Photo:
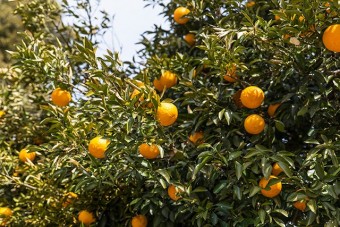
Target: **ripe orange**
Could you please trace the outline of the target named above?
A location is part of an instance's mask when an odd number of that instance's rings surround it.
[[[13,213],[11,209],[7,207],[0,207],[0,219],[1,217],[1,216],[8,217],[12,216]]]
[[[161,85],[167,87],[165,88],[170,88],[176,85],[177,83],[177,76],[176,74],[169,71],[165,71],[161,76],[159,80]]]
[[[302,211],[303,213],[306,208],[306,202],[304,201],[297,201],[293,203],[293,206],[297,209]]]
[[[184,40],[191,46],[194,46],[195,42],[196,42],[195,35],[191,33],[189,33],[184,36]]]
[[[175,201],[176,201],[182,197],[176,195],[182,191],[176,187],[175,186],[171,184],[168,188],[168,194],[171,199]]]
[[[243,105],[248,108],[253,109],[257,108],[258,107],[261,105],[264,99],[264,93],[259,87],[255,86],[249,86],[242,91],[241,96],[240,98]]]
[[[272,117],[274,116],[276,111],[281,104],[282,103],[277,103],[275,104],[270,104],[267,111],[269,116]]]
[[[277,176],[282,172],[283,172],[282,168],[280,167],[278,163],[274,163],[274,165],[272,167],[272,175]]]
[[[160,153],[160,152],[157,146],[152,144],[153,145],[149,145],[145,143],[144,143],[139,146],[139,152],[144,158],[149,159],[155,159]]]
[[[189,20],[190,19],[184,16],[188,15],[190,12],[190,10],[184,7],[178,7],[174,12],[174,18],[175,22],[177,22],[179,24],[186,24]]]
[[[159,79],[155,78],[153,82],[153,84],[157,91],[162,92],[165,86],[162,84],[161,83]]]
[[[234,63],[232,66],[227,68],[227,72],[225,76],[223,77],[224,79],[225,80],[231,83],[237,82],[236,81],[237,77],[236,72],[236,66]]]
[[[265,190],[266,187],[270,179],[273,179],[273,178],[277,179],[277,177],[272,175],[269,178],[269,179],[267,179],[264,177],[260,180],[259,185],[260,186],[262,195],[269,198],[272,198],[280,194],[280,193],[282,189],[282,184],[283,183],[279,182],[273,185],[271,185],[269,190]]]
[[[96,221],[94,217],[93,213],[90,212],[86,210],[82,210],[82,212],[81,210],[78,216],[78,220],[84,224],[85,225],[89,225]]]
[[[250,1],[246,3],[246,7],[248,8],[252,7],[256,4],[255,1]]]
[[[299,16],[299,20],[298,18],[299,22],[301,22],[305,21],[305,19],[304,15]]]
[[[190,141],[195,144],[199,144],[203,142],[202,141],[203,137],[204,137],[203,132],[199,131],[201,132],[196,132],[190,135],[189,138]]]
[[[255,135],[260,133],[264,130],[265,124],[265,122],[263,118],[259,115],[255,114],[251,114],[245,119],[244,123],[244,127],[246,131],[250,134],[251,134]]]
[[[36,153],[34,152],[28,152],[30,151],[26,149],[22,149],[19,153],[19,159],[23,162],[27,162],[27,160],[31,160],[29,161],[33,162],[36,156]]]
[[[108,139],[104,139],[100,136],[97,136],[91,140],[89,144],[88,149],[91,155],[95,157],[96,158],[105,158],[105,153],[110,142]]]
[[[331,25],[324,31],[322,39],[323,43],[328,50],[335,52],[340,52],[340,41],[339,43],[340,37],[340,24],[335,24]]]
[[[169,126],[173,124],[177,119],[178,115],[178,111],[176,106],[174,105],[175,104],[162,102],[158,107],[156,115],[157,120],[159,121],[162,126]]]
[[[307,202],[309,199],[307,196],[305,199],[298,201],[294,202],[293,205],[295,208],[303,212],[304,212],[307,206]]]
[[[136,215],[138,216],[134,216],[132,219],[131,223],[132,227],[146,227],[148,223],[148,221],[146,217],[147,216],[141,215]]]
[[[72,203],[74,199],[78,198],[78,195],[72,192],[69,192],[65,195],[66,199],[62,204],[63,207],[66,207]]]
[[[60,88],[56,88],[52,93],[51,96],[52,102],[56,105],[60,107],[63,107],[68,105],[71,100],[71,94],[67,91]]]
[[[282,18],[278,15],[275,15],[274,19],[277,21],[281,19]]]

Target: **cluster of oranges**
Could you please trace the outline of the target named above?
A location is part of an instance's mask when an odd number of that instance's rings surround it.
[[[269,198],[273,198],[279,195],[282,190],[282,184],[280,180],[278,179],[278,175],[283,172],[283,170],[280,166],[277,162],[273,164],[271,174],[268,179],[264,177],[259,181],[259,186],[261,189],[261,194],[266,197]],[[303,199],[295,201],[293,204],[294,207],[299,210],[303,212],[304,212],[307,206],[307,203],[309,199],[306,195]],[[278,181],[274,183],[269,186],[267,186],[270,180],[274,180]]]
[[[173,18],[174,16],[174,21],[178,24],[183,25],[189,22],[189,18],[187,17],[190,12],[191,11],[187,8],[183,7],[178,7],[174,12]],[[196,42],[195,34],[191,33],[189,33],[184,36],[184,40],[188,43],[189,46],[194,46]]]

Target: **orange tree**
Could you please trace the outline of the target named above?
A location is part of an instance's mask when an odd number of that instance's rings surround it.
[[[129,63],[130,67],[124,71],[118,55],[109,51],[102,57],[96,57],[96,44],[87,33],[69,46],[56,41],[49,42],[37,36],[27,40],[13,55],[17,56],[29,50],[57,48],[52,57],[44,58],[36,51],[18,60],[13,67],[19,72],[24,71],[23,78],[43,74],[51,79],[41,83],[47,97],[56,87],[69,92],[73,100],[69,103],[69,95],[53,95],[41,102],[40,110],[45,116],[40,124],[47,139],[41,145],[34,145],[27,140],[14,147],[2,145],[2,160],[6,160],[6,165],[2,168],[0,192],[7,195],[0,202],[4,214],[1,221],[15,225],[55,225],[144,226],[302,226],[316,225],[335,226],[340,225],[339,206],[340,183],[339,178],[339,100],[339,2],[318,0],[262,1],[172,1],[168,4],[155,0],[149,4],[159,4],[164,7],[163,15],[171,22],[169,31],[157,26],[154,31],[146,32],[140,43],[145,46],[139,53],[143,58],[144,63]],[[3,137],[8,140],[13,135],[9,132]],[[29,152],[36,152],[22,161]],[[19,150],[26,149],[18,159]],[[22,167],[19,172],[14,169],[16,165]],[[133,79],[130,75],[131,71],[137,75]]]

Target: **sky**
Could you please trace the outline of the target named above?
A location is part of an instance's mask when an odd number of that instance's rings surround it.
[[[113,19],[111,23],[112,27],[106,34],[103,41],[99,47],[98,54],[105,53],[107,48],[108,50],[120,52],[120,58],[124,61],[128,60],[131,61],[136,52],[143,47],[135,44],[141,40],[141,34],[148,30],[152,30],[154,24],[160,25],[164,25],[163,27],[167,28],[168,24],[160,13],[162,9],[161,7],[157,7],[153,8],[152,6],[145,8],[146,2],[142,0],[101,0],[100,8],[106,10]]]

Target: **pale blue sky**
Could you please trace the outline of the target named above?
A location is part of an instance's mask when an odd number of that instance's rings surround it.
[[[168,22],[159,14],[163,8],[158,7],[154,8],[150,7],[144,8],[146,2],[142,0],[101,0],[101,9],[103,9],[109,13],[111,17],[114,16],[111,30],[104,36],[104,42],[100,46],[98,50],[98,54],[105,53],[105,49],[109,49],[112,51],[118,51],[122,60],[132,60],[132,58],[141,47],[135,44],[141,40],[141,34],[148,30],[152,30],[154,24],[158,25],[162,25],[167,28],[169,27]]]

